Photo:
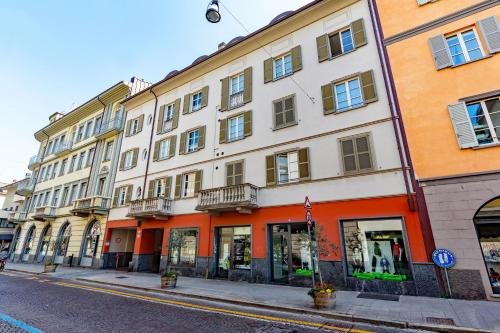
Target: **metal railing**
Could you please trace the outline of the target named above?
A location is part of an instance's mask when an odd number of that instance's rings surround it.
[[[36,165],[40,164],[42,161],[42,157],[37,154],[37,155],[31,157],[29,161],[28,168],[30,169]]]
[[[166,198],[151,198],[139,200],[131,201],[129,205],[129,211],[128,215],[132,216],[149,215],[168,215],[172,214],[172,200]]]
[[[28,179],[18,183],[16,190],[16,193],[24,193],[24,194],[28,193],[32,193],[34,189],[35,185],[35,181],[30,179]]]
[[[62,141],[56,146],[54,150],[54,154],[60,154],[64,152],[69,151],[71,150],[73,145],[72,141],[71,141],[65,140],[67,141]]]
[[[35,208],[34,215],[34,216],[41,217],[55,217],[56,213],[55,215],[56,207],[54,206],[43,206]]]
[[[104,123],[102,123],[100,127],[96,133],[95,136],[100,136],[112,131],[115,130],[119,131],[122,130],[122,117],[121,113],[114,118]]]
[[[81,210],[100,209],[105,210],[109,209],[110,205],[110,198],[101,196],[94,196],[92,197],[88,197],[75,200],[73,204],[73,209],[76,210]]]
[[[244,91],[240,92],[230,95],[229,100],[229,108],[234,108],[243,105],[243,92]]]
[[[215,207],[213,208],[235,207],[240,205],[245,206],[257,206],[258,187],[247,183],[246,184],[236,185],[212,189],[201,190],[198,197],[198,208],[208,208]]]

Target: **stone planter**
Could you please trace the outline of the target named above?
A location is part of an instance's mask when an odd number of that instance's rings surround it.
[[[50,264],[46,264],[44,267],[44,273],[54,273],[56,271],[57,265]]]
[[[161,288],[164,289],[172,289],[176,287],[177,281],[177,277],[161,277]]]
[[[335,305],[336,301],[336,297],[335,292],[331,293],[325,292],[316,292],[314,298],[314,307],[318,309],[326,309],[333,308]]]

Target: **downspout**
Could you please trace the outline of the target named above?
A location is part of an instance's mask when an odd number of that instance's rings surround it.
[[[387,72],[387,75],[384,69],[384,79],[387,86],[387,79],[390,84],[390,91],[394,99],[395,109],[397,117],[397,122],[401,131],[401,136],[404,147],[405,155],[409,165],[409,172],[412,184],[416,194],[418,212],[427,254],[429,260],[430,260],[431,254],[435,247],[435,245],[429,216],[423,192],[415,176],[413,164],[409,148],[408,142],[401,115],[401,111],[398,97],[394,82],[394,78],[386,46],[383,44],[384,36],[380,20],[378,9],[376,4],[376,0],[371,0],[369,8],[373,27],[376,32],[377,46],[380,58]],[[391,103],[391,111],[392,109],[392,101]],[[385,76],[388,75],[389,79]]]
[[[146,167],[143,186],[142,195],[142,199],[144,199],[146,191],[147,177],[148,173],[151,154],[151,151],[154,133],[155,126],[156,112],[158,101],[158,97],[154,92],[152,88],[148,90],[153,94],[155,98],[155,102],[153,116],[151,126],[151,131],[149,145],[148,153],[147,158]]]
[[[92,163],[91,161],[89,176],[87,182],[87,186],[85,194],[85,197],[87,197],[90,186],[90,183],[95,160],[97,153],[97,148],[99,140],[97,140],[94,147],[94,154],[92,158]],[[99,96],[97,96],[97,100],[103,105],[104,111],[105,112],[106,105],[101,100]],[[102,127],[102,122],[101,125]]]

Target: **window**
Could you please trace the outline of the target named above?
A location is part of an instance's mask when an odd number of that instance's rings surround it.
[[[340,139],[341,150],[344,172],[347,173],[355,173],[359,172],[372,170],[373,168],[370,145],[369,134],[365,134],[356,137],[344,138]]]
[[[198,147],[199,137],[199,130],[197,129],[188,133],[187,152],[192,152],[196,151]]]
[[[136,118],[131,120],[130,135],[133,135],[138,133],[139,125],[139,118]]]
[[[195,189],[196,173],[192,172],[194,173],[183,174],[182,185],[182,197],[193,197],[195,193]]]
[[[245,88],[245,75],[242,73],[230,78],[230,86],[229,107],[231,108],[235,108],[243,104],[244,104],[244,96],[243,96]]]
[[[218,256],[217,260],[218,272],[217,272],[219,276],[227,276],[230,269],[242,269],[246,270],[250,269],[251,263],[251,226],[243,226],[241,227],[232,227],[218,228],[218,232],[219,238],[217,243],[218,247]]]
[[[240,185],[244,183],[244,162],[242,161],[234,161],[236,162],[231,162],[226,164],[226,186]]]
[[[119,190],[118,203],[120,206],[124,206],[126,203],[127,191],[127,187],[121,187]]]
[[[474,29],[463,31],[453,35],[446,37],[446,41],[453,60],[453,65],[459,65],[471,61],[482,58],[483,54],[480,44]]]
[[[274,79],[278,79],[291,74],[293,73],[292,57],[291,53],[290,53],[278,58],[273,59],[273,69],[274,67],[273,75]]]
[[[164,193],[163,189],[165,185],[164,179],[158,179],[154,181],[154,188],[153,197],[161,197],[165,196],[162,194]]]
[[[67,200],[68,199],[69,187],[65,186],[63,189],[60,205],[60,207],[62,207],[66,206]]]
[[[86,152],[84,151],[80,153],[78,161],[76,168],[76,170],[80,170],[82,168],[83,162],[85,158]]]
[[[83,198],[86,196],[87,184],[88,183],[85,182],[81,183],[78,196],[78,199]]]
[[[339,31],[329,35],[330,49],[331,49],[332,57],[338,56],[339,55],[350,51],[354,49],[354,45],[352,33],[351,28],[347,28],[347,29]]]
[[[59,146],[59,138],[57,138],[54,140],[53,151],[53,152],[57,152],[59,149],[58,150]]]
[[[73,172],[74,170],[77,158],[77,155],[73,155],[71,158],[71,160],[68,172],[69,173]]]
[[[142,193],[142,188],[139,186],[136,191],[136,198],[137,200],[141,199]]]
[[[232,141],[236,140],[241,139],[244,137],[244,117],[245,116],[241,115],[229,119],[228,141]]]
[[[100,117],[96,117],[95,121],[94,132],[93,130],[93,135],[96,135],[100,130],[102,123],[102,116],[98,116]]]
[[[389,219],[385,220],[370,220],[346,221],[342,223],[344,236],[344,248],[346,255],[346,260],[348,275],[351,276],[364,279],[371,278],[392,281],[404,281],[411,278],[406,247],[405,238],[403,233],[402,222],[400,219]]]
[[[49,191],[45,193],[44,197],[43,206],[47,206],[49,201],[50,193],[50,191]]]
[[[53,165],[50,165],[47,167],[47,171],[45,175],[45,179],[43,180],[46,180],[51,179],[52,173],[52,171]]]
[[[60,189],[56,189],[53,194],[52,199],[51,206],[56,207],[58,202],[59,197]]]
[[[112,157],[112,153],[113,149],[114,141],[110,141],[106,143],[106,146],[104,156],[104,161],[110,161]]]
[[[278,154],[276,157],[278,169],[278,183],[282,184],[299,181],[299,169],[298,152],[288,152],[290,153]]]
[[[78,129],[76,140],[76,142],[78,142],[82,141],[83,137],[84,125],[81,125]]]
[[[292,95],[279,100],[273,101],[274,111],[274,128],[277,129],[285,127],[296,124],[295,109],[295,102],[294,104],[295,95]]]
[[[175,102],[171,104],[166,106],[164,110],[163,111],[163,117],[162,132],[167,132],[172,130],[174,112],[175,108]]]
[[[45,154],[45,156],[50,155],[52,152],[52,147],[53,143],[54,142],[50,141],[47,146]]]
[[[70,199],[69,204],[72,204],[77,198],[78,193],[77,188],[78,190],[78,184],[75,184],[71,186]]]
[[[133,168],[132,167],[133,155],[133,151],[129,151],[125,152],[124,168],[127,169]]]
[[[68,160],[67,158],[66,158],[62,160],[61,165],[59,171],[59,176],[63,176],[65,171],[65,170]]]
[[[89,154],[88,152],[87,160],[85,166],[86,167],[90,167],[92,163],[94,157],[95,149],[96,148],[93,148],[89,149]]]
[[[363,99],[361,93],[359,78],[355,78],[347,81],[335,84],[335,91],[337,107],[337,111],[340,112],[347,110],[349,108],[358,106],[363,104]]]
[[[494,97],[496,98],[471,103],[467,104],[467,110],[476,137],[479,145],[494,143],[499,143],[500,133],[500,97]]]
[[[44,167],[42,167],[40,174],[40,181],[44,181],[45,179],[44,180],[46,173],[45,175],[46,171],[46,168]]]
[[[158,158],[159,160],[163,160],[168,158],[170,153],[170,138],[160,141],[159,147]]]
[[[201,109],[202,103],[202,97],[203,95],[201,91],[197,93],[196,93],[191,96],[191,112],[197,111],[197,110]]]
[[[51,179],[55,178],[57,173],[58,164],[60,163],[56,162],[55,161],[53,168],[53,170],[51,175]]]
[[[86,125],[85,134],[84,139],[86,139],[90,137],[92,128],[93,121],[91,120],[92,121],[88,121]]]
[[[97,186],[97,195],[103,195],[104,191],[105,181],[106,181],[106,177],[102,177],[100,178],[99,178]]]
[[[189,266],[194,267],[195,265],[196,259],[198,231],[195,229],[171,229],[170,235],[169,246],[169,263],[172,265]]]

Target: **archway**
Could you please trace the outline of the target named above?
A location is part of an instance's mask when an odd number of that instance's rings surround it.
[[[100,222],[94,219],[87,227],[83,238],[82,251],[80,265],[89,267],[93,265],[93,261],[98,251],[98,246],[101,233]]]
[[[66,256],[68,248],[71,235],[71,224],[67,221],[60,227],[56,242],[55,256],[55,260],[54,260],[56,264],[63,264],[64,262],[64,257]]]
[[[491,200],[482,206],[475,215],[474,221],[487,272],[489,277],[493,293],[496,295],[500,295],[500,197]]]
[[[9,256],[10,260],[14,260],[15,254],[16,249],[19,241],[19,239],[21,228],[19,225],[15,230],[11,245],[10,249],[9,250]]]
[[[49,249],[50,242],[52,231],[51,225],[49,223],[43,230],[41,234],[40,241],[38,249],[37,257],[36,259],[38,263],[42,263],[44,260],[47,253]]]
[[[32,249],[34,245],[34,241],[36,234],[36,227],[33,225],[28,229],[24,243],[23,249],[21,255],[22,253],[21,261],[25,262],[29,261],[29,257]]]

